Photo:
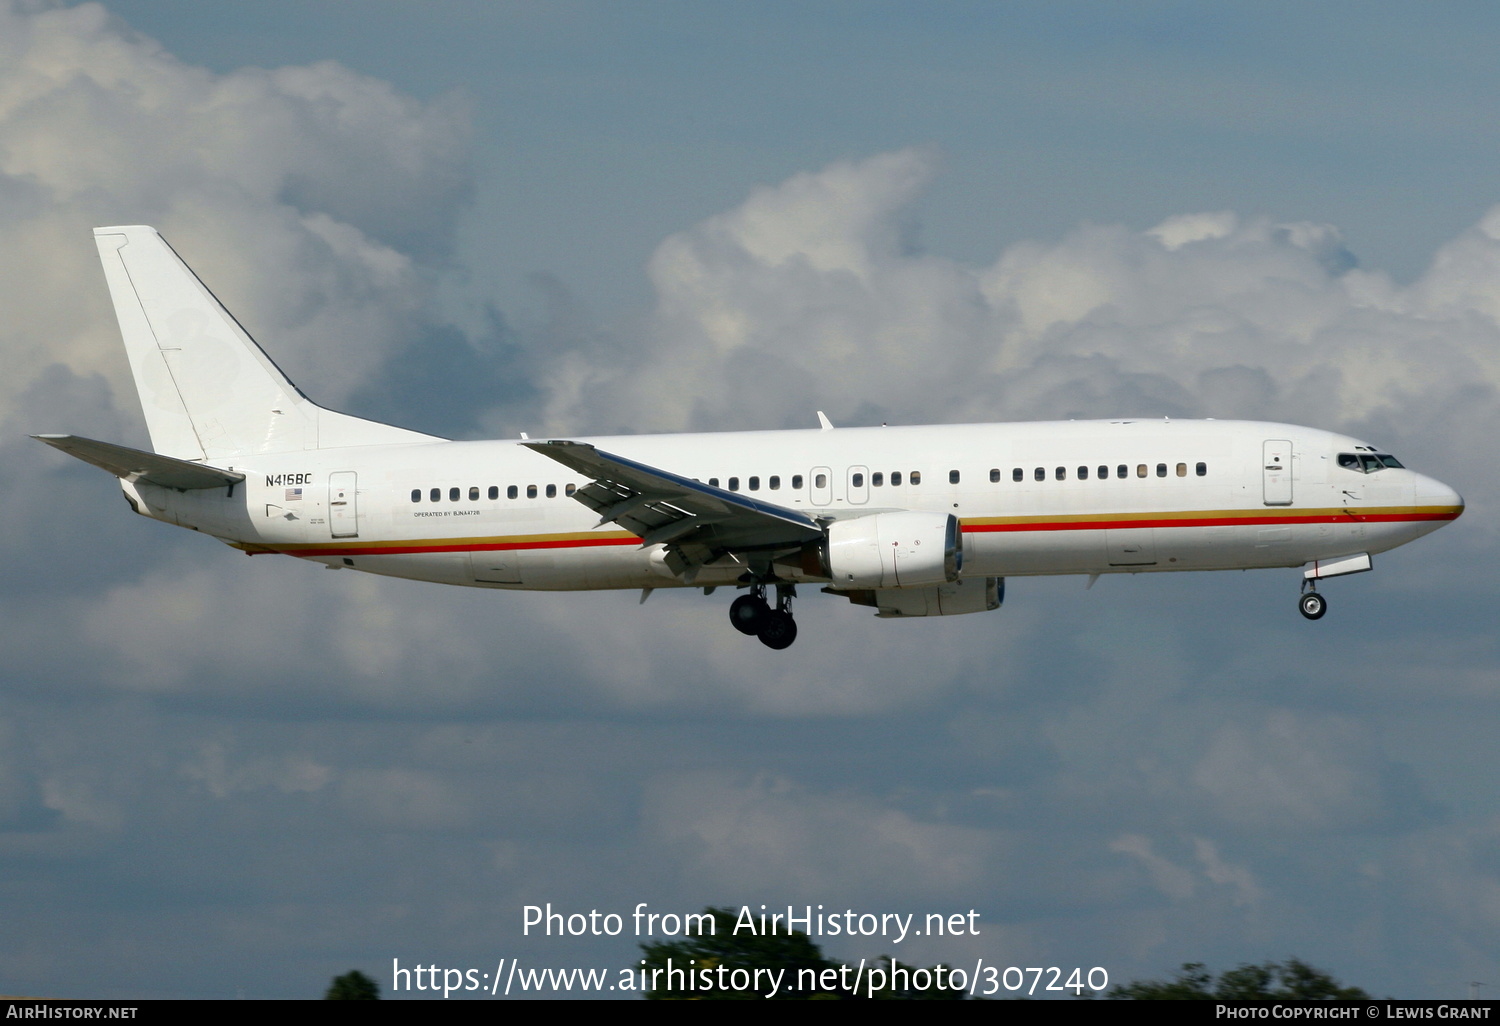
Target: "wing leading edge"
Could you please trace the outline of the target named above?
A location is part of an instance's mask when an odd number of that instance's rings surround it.
[[[729,554],[795,549],[824,537],[824,526],[816,519],[797,510],[751,498],[596,449],[592,444],[563,440],[521,443],[591,479],[591,483],[577,490],[572,497],[600,515],[600,524],[615,523],[640,537],[644,545],[665,544],[667,567],[690,582],[699,568]]]

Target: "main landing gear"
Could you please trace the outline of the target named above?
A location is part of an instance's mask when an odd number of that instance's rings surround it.
[[[776,608],[772,608],[765,598],[765,582],[756,581],[750,584],[748,594],[738,597],[731,605],[729,613],[731,624],[743,634],[757,636],[764,645],[775,650],[787,649],[795,640],[798,633],[791,609],[795,586],[788,582],[776,581]]]
[[[1316,590],[1316,582],[1311,579],[1304,579],[1302,587],[1302,593],[1299,599],[1299,610],[1302,616],[1309,620],[1317,620],[1324,616],[1327,606],[1326,601]]]

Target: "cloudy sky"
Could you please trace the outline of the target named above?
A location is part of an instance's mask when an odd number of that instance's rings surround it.
[[[522,936],[522,909],[690,912],[709,904],[980,914],[977,938],[828,941],[835,957],[1106,968],[1114,981],[1297,956],[1381,995],[1454,998],[1500,978],[1500,834],[1495,569],[1500,473],[1481,455],[1500,432],[1500,14],[1471,5],[468,2],[0,3],[0,811],[0,993],[55,996],[298,997],[357,966],[388,986],[390,961],[486,971],[498,961],[619,969],[635,963],[635,939]],[[142,445],[146,436],[87,229],[117,222],[156,224],[309,395],[328,406],[456,437],[810,426],[819,408],[842,424],[1169,415],[1267,418],[1355,432],[1463,492],[1470,509],[1458,524],[1327,588],[1331,613],[1314,625],[1295,615],[1296,572],[1012,581],[1001,612],[896,624],[814,594],[800,602],[801,641],[777,655],[728,629],[725,594],[551,596],[451,590],[257,558],[129,514],[108,477],[24,437],[58,430]]]

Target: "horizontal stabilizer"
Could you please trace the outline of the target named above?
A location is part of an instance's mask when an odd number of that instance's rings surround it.
[[[245,480],[245,475],[234,471],[220,469],[109,443],[71,435],[39,434],[32,437],[125,480],[150,484],[182,491],[228,487]]]

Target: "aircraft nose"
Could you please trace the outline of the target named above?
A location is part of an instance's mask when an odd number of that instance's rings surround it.
[[[1415,491],[1416,503],[1424,507],[1437,507],[1444,514],[1441,519],[1452,520],[1461,515],[1465,507],[1465,501],[1454,489],[1434,479],[1418,475]]]

